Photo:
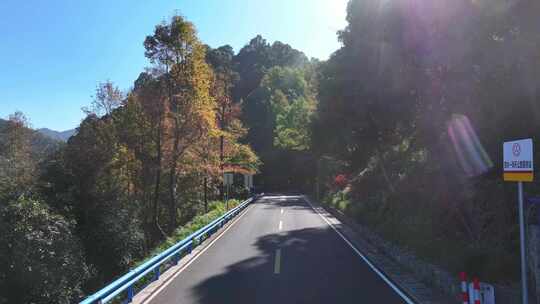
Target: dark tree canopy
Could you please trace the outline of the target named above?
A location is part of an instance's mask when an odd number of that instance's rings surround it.
[[[311,194],[399,246],[403,246],[425,260],[455,273],[465,270],[496,283],[513,284],[517,281],[518,242],[514,187],[501,181],[501,142],[526,137],[540,143],[540,17],[540,0],[465,0],[420,1],[416,0],[349,0],[345,28],[335,34],[342,46],[326,60],[312,59],[283,41],[269,42],[259,34],[236,52],[229,44],[213,48],[199,39],[195,25],[178,14],[157,25],[142,43],[150,65],[141,72],[130,90],[124,93],[110,80],[98,84],[93,104],[68,143],[59,143],[38,134],[20,111],[0,122],[0,303],[73,303],[103,286],[170,241],[187,222],[209,211],[209,200],[222,200],[223,168],[230,167],[243,172],[257,172],[254,181],[259,192],[296,190]],[[540,186],[535,182],[525,186],[529,196],[540,196]],[[535,148],[534,163],[540,163],[540,150]],[[233,192],[240,197],[248,192],[240,187]]]

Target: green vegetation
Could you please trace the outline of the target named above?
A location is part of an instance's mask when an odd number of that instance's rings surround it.
[[[310,124],[316,108],[315,89],[317,62],[308,60],[304,54],[281,42],[270,45],[259,35],[236,54],[229,45],[214,49],[199,42],[194,25],[179,16],[173,16],[168,23],[159,24],[144,41],[145,53],[152,66],[141,73],[130,91],[122,92],[110,81],[99,83],[90,106],[84,109],[86,116],[73,136],[65,143],[50,141],[33,131],[22,113],[15,113],[6,121],[0,121],[0,212],[0,228],[16,234],[0,233],[0,243],[16,248],[26,258],[15,264],[19,253],[9,250],[0,250],[1,267],[0,290],[10,290],[0,296],[0,303],[72,303],[97,290],[141,261],[157,253],[224,212],[223,206],[210,202],[221,198],[222,164],[239,172],[261,172],[261,184],[283,186],[282,180],[290,182],[300,169],[307,168],[297,160],[312,159],[308,151],[310,144]],[[41,254],[37,254],[30,248],[41,248],[56,266],[48,268],[40,264],[43,260]],[[262,161],[270,168],[288,166],[293,171],[259,170]],[[35,278],[43,279],[40,284],[24,277],[14,279],[14,271],[25,276],[33,272]],[[235,187],[233,193],[243,196],[247,190]],[[27,241],[14,242],[14,238],[26,236]],[[63,290],[55,290],[51,285],[61,286]],[[292,173],[283,179],[283,172]],[[61,264],[53,259],[64,259]]]
[[[177,228],[166,240],[162,242],[149,254],[147,258],[140,262],[136,263],[136,265],[141,264],[149,258],[158,254],[169,248],[173,245],[184,239],[201,228],[207,225],[227,212],[226,204],[220,201],[214,201],[209,204],[209,209],[208,213],[197,215],[190,221],[181,227]],[[241,204],[239,200],[229,200],[228,204],[229,210]]]
[[[142,264],[151,258],[161,253],[172,246],[181,241],[193,233],[207,225],[227,212],[227,205],[221,201],[214,201],[209,203],[209,212],[195,216],[194,218],[184,225],[178,228],[165,240],[160,243],[145,257],[141,260],[133,263],[132,267],[136,267]],[[145,286],[153,280],[153,271],[137,282],[135,288],[140,288]],[[242,202],[233,199],[228,201],[228,208],[231,209],[237,206]],[[163,263],[160,268],[160,271],[166,270],[171,264]],[[198,245],[197,240],[194,244]],[[119,299],[117,302],[120,303]]]
[[[222,163],[231,164],[239,171],[257,172],[260,161],[250,146],[240,141],[247,132],[240,118],[241,103],[230,98],[233,84],[232,73],[226,61],[212,60],[215,51],[199,42],[193,24],[175,15],[169,22],[156,26],[154,33],[146,38],[144,45],[152,66],[140,75],[131,91],[124,93],[109,81],[98,84],[92,104],[84,110],[87,115],[67,143],[60,143],[47,139],[32,129],[22,113],[16,113],[0,123],[0,243],[0,303],[72,303],[97,290],[135,265],[139,261],[161,250],[225,211],[223,206],[210,201],[221,199]],[[245,189],[237,189],[245,194]]]
[[[249,129],[246,138],[264,164],[257,178],[258,185],[267,191],[298,190],[308,191],[312,190],[312,177],[315,173],[313,164],[315,159],[310,151],[311,145],[311,123],[313,119],[317,103],[316,98],[317,70],[320,63],[316,60],[308,60],[303,53],[297,51],[288,46],[278,42],[270,46],[262,37],[258,36],[239,52],[237,56],[240,81],[233,91],[239,100],[243,100],[243,120]]]
[[[74,224],[60,215],[54,214],[43,202],[22,196],[16,199],[5,202],[0,209],[0,230],[3,234],[0,238],[0,284],[6,292],[1,294],[6,299],[1,299],[0,303],[71,303],[71,299],[76,298],[82,295],[82,285],[91,273],[85,263],[80,241],[73,233]]]
[[[538,28],[534,12],[540,8],[537,1],[522,1],[511,5],[503,1],[441,1],[435,2],[352,0],[348,6],[348,26],[338,34],[344,46],[322,64],[320,71],[318,106],[312,132],[312,147],[319,160],[319,174],[323,196],[358,221],[429,261],[455,272],[466,271],[492,282],[514,282],[518,280],[519,270],[516,184],[502,182],[502,143],[507,140],[532,137],[535,143],[540,143],[538,109],[538,77],[540,70]],[[526,192],[532,196],[540,193],[538,183],[526,184]],[[337,176],[346,176],[346,183],[336,181]],[[535,156],[536,161],[540,155],[537,149]]]
[[[31,129],[21,112],[0,121],[0,289],[0,303],[70,303],[88,295],[149,256],[159,252],[225,211],[222,206],[209,201],[221,199],[222,165],[240,172],[259,172],[254,183],[263,191],[299,190],[323,196],[325,201],[392,241],[453,272],[467,271],[494,283],[518,280],[518,234],[514,185],[501,182],[501,145],[504,140],[530,137],[538,143],[540,125],[538,101],[540,67],[538,25],[539,1],[525,0],[511,4],[502,0],[488,1],[448,0],[433,2],[405,0],[349,0],[346,28],[337,33],[342,45],[326,62],[311,59],[283,42],[270,43],[258,35],[236,53],[230,45],[213,48],[198,40],[194,25],[178,15],[161,24],[144,41],[145,55],[152,65],[139,75],[131,90],[122,93],[110,80],[99,84],[85,118],[67,143],[51,142]],[[535,183],[525,186],[530,196],[540,193],[540,186]]]

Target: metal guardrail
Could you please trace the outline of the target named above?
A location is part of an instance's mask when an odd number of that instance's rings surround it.
[[[159,279],[161,265],[172,259],[174,266],[178,263],[183,253],[188,253],[205,238],[215,232],[257,198],[251,197],[240,204],[209,224],[198,230],[158,255],[145,262],[92,295],[88,297],[78,304],[91,304],[96,303],[103,304],[108,302],[123,292],[126,292],[126,302],[130,303],[135,294],[134,285],[149,273],[154,271],[154,280]]]

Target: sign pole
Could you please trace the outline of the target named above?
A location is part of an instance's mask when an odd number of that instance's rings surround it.
[[[503,143],[503,177],[504,181],[518,182],[519,223],[520,227],[520,245],[521,267],[522,295],[522,304],[528,304],[527,271],[527,251],[525,231],[525,221],[523,195],[523,182],[531,182],[534,180],[533,151],[533,143],[532,138],[524,139],[506,142]]]
[[[523,184],[520,180],[518,183],[518,189],[519,211],[520,235],[520,240],[521,262],[521,269],[522,291],[522,304],[528,304],[528,299],[527,276],[527,267],[525,233],[524,217],[523,196]]]

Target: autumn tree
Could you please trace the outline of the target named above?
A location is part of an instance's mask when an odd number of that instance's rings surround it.
[[[0,193],[11,193],[15,195],[24,193],[30,187],[35,176],[35,171],[38,158],[33,156],[32,147],[32,143],[33,131],[29,129],[29,122],[22,112],[17,112],[9,116],[9,120],[3,124],[0,139]]]
[[[212,73],[205,60],[205,46],[198,40],[193,24],[187,21],[182,16],[173,16],[169,23],[156,26],[154,34],[147,37],[144,44],[146,49],[145,55],[154,63],[163,66],[167,90],[167,102],[170,112],[168,119],[171,123],[172,142],[170,144],[169,167],[169,232],[176,227],[178,193],[177,184],[179,163],[185,151],[195,144],[203,137],[215,129],[214,100],[210,94],[210,89]]]
[[[152,228],[147,225],[149,231],[156,231],[152,234],[162,237],[166,236],[159,222],[159,215],[162,180],[164,161],[164,157],[166,138],[168,133],[165,129],[167,116],[169,111],[167,105],[167,89],[165,84],[164,77],[159,70],[153,69],[149,69],[148,71],[141,73],[135,83],[134,89],[128,101],[128,106],[134,106],[140,109],[141,115],[140,127],[147,136],[144,136],[149,140],[141,142],[141,156],[143,168],[143,179],[147,184],[152,180],[153,187],[152,187],[150,220],[152,224]]]
[[[96,86],[95,93],[93,100],[89,108],[83,108],[83,111],[89,114],[93,113],[99,116],[108,115],[112,113],[114,109],[120,106],[124,98],[124,95],[118,87],[114,85],[113,81],[107,80],[108,81],[101,82]]]

